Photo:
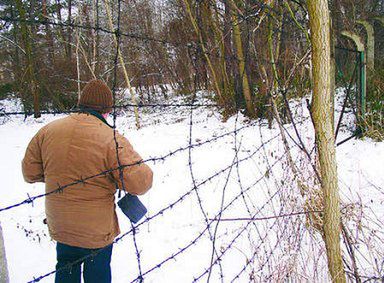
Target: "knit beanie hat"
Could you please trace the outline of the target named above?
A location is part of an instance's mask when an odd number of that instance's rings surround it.
[[[102,113],[106,113],[111,111],[113,106],[113,95],[111,91],[107,85],[102,81],[97,79],[93,79],[88,82],[83,89],[78,104],[80,106],[87,107],[98,111]]]

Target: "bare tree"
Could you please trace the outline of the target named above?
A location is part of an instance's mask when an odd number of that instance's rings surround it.
[[[331,103],[332,92],[331,87],[331,64],[330,31],[330,20],[327,0],[307,0],[311,31],[313,80],[313,91],[312,114],[315,131],[316,141],[320,166],[321,183],[323,192],[324,204],[324,219],[323,234],[327,252],[328,266],[333,282],[345,282],[345,274],[343,266],[340,244],[340,238],[341,226],[337,171],[335,151],[335,147],[332,122]]]
[[[16,5],[17,9],[22,20],[20,26],[21,24],[21,34],[23,41],[25,53],[26,65],[26,78],[27,82],[30,86],[31,93],[33,98],[34,115],[36,119],[41,116],[40,111],[39,93],[38,92],[36,76],[35,71],[35,62],[34,57],[32,53],[32,40],[31,35],[26,23],[26,13],[23,4],[22,0],[17,0]]]

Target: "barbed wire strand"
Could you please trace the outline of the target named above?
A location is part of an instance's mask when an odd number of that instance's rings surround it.
[[[185,193],[175,201],[170,204],[153,215],[144,219],[144,220],[136,225],[136,229],[154,219],[164,214],[165,211],[172,209],[178,204],[185,200],[186,197],[190,195],[196,190],[200,189],[202,186],[216,178],[230,169],[234,165],[232,164],[216,172],[210,176],[199,183],[189,191]],[[248,160],[258,153],[261,149],[264,146],[273,140],[280,136],[276,135],[261,145],[249,156],[239,160],[234,163],[240,163],[244,162]],[[94,252],[89,255],[62,268],[57,271],[61,271],[62,270],[67,269],[87,258],[97,255],[102,249]],[[43,279],[55,273],[56,271],[52,271],[48,273],[33,279],[30,283],[33,282],[38,282]],[[133,232],[133,229],[131,229],[115,239],[114,243],[117,243],[127,236]],[[255,184],[261,181],[263,177],[262,176]],[[246,191],[250,190],[250,187],[243,191]],[[143,273],[142,277],[143,276],[148,273]],[[139,281],[139,277],[135,279]],[[277,160],[275,166],[278,162]]]
[[[192,105],[189,103],[143,103],[139,102],[137,105],[130,103],[119,105],[113,106],[117,109],[125,109],[132,108],[136,107],[141,108],[185,108],[193,107],[198,108],[198,107],[207,108],[211,107],[213,108],[221,106],[214,103],[208,103],[204,104],[200,103],[196,103]],[[40,114],[45,115],[53,114],[51,115],[65,114],[78,113],[80,109],[72,109],[68,110],[44,110],[40,111]],[[2,109],[0,109],[0,117],[13,116],[22,115],[26,116],[30,116],[35,113],[32,111],[16,111],[6,112]],[[101,108],[101,110],[105,110],[107,108]]]
[[[226,248],[222,251],[220,256],[202,273],[197,277],[194,278],[193,282],[197,282],[199,280],[210,271],[210,270],[217,261],[221,260],[222,257],[228,249],[232,246],[234,242],[246,229],[247,228],[243,228],[235,237]],[[266,206],[268,204],[278,195],[279,190],[277,190],[253,215],[253,217],[254,217],[263,210]],[[245,188],[244,192],[248,191],[253,187],[259,183],[265,176],[263,175],[258,179],[257,179],[255,183],[254,183],[250,186],[246,188]],[[236,200],[241,197],[241,193],[240,193],[224,208],[226,208],[230,205]],[[284,154],[274,162],[273,167],[281,161],[286,154]],[[247,225],[244,227],[248,227],[248,225],[253,221],[249,221]],[[214,220],[217,216],[211,220],[211,224]]]
[[[176,155],[176,154],[187,150],[191,147],[193,148],[202,146],[218,140],[225,137],[233,134],[233,130],[225,133],[211,138],[204,141],[182,147],[172,151],[162,156],[150,158],[132,163],[128,164],[120,165],[122,166],[106,170],[96,174],[78,179],[73,182],[63,185],[58,184],[57,188],[49,192],[33,196],[30,196],[22,201],[2,208],[0,208],[0,212],[12,209],[22,205],[29,204],[38,199],[56,193],[60,193],[69,187],[79,184],[83,184],[87,181],[94,178],[105,176],[117,170],[126,168],[138,165],[143,163],[150,162],[156,163],[156,162],[160,161],[164,162],[166,159]],[[257,123],[252,122],[238,129],[240,131],[252,127]],[[278,135],[275,135],[274,138],[278,138]]]
[[[225,192],[228,185],[229,179],[232,172],[232,167],[231,167],[227,175],[222,191],[221,203],[220,205],[219,220],[216,224],[214,229],[214,233],[212,243],[212,247],[211,258],[210,262],[213,263],[215,254],[218,256],[218,254],[214,252],[216,251],[216,240],[218,229],[220,223],[220,219],[222,216],[222,211],[224,204],[225,196]],[[241,140],[239,145],[237,145],[237,136],[236,132],[237,126],[238,116],[239,112],[237,110],[235,121],[234,132],[234,157],[232,163],[233,165],[238,159],[238,153],[241,147]],[[207,283],[210,282],[211,275],[212,273],[212,268],[208,274]],[[223,281],[223,274],[221,274],[221,278]],[[219,261],[220,266],[221,265],[221,261]],[[238,164],[236,164],[236,167],[238,167]]]
[[[211,272],[212,268],[212,267],[217,261],[221,261],[222,258],[226,252],[227,251],[228,251],[230,247],[227,247],[227,249],[224,249],[224,250],[219,258],[213,263],[211,261],[211,267],[209,268],[209,272]],[[276,166],[275,165],[274,163],[272,166],[269,163],[268,166],[267,171],[272,171],[272,167]],[[277,193],[277,196],[282,190],[283,189],[279,186],[276,186],[277,190],[278,189],[276,193]],[[248,220],[249,221],[247,225],[247,226],[252,222],[249,218]],[[244,194],[243,189],[242,190],[241,194],[243,195]],[[241,234],[246,231],[244,229],[241,233]],[[217,221],[217,219],[212,219],[213,221]],[[261,213],[261,211],[258,211],[258,213]],[[253,223],[255,227],[255,223],[253,221]],[[276,223],[278,222],[274,222],[274,226]],[[281,212],[277,214],[280,215],[281,213]],[[256,231],[258,231],[258,229],[257,227]],[[260,237],[260,233],[258,232],[259,234]],[[264,146],[263,149],[264,151]],[[264,177],[263,180],[265,179]],[[240,182],[241,184],[241,179]],[[259,247],[261,244],[260,242],[260,244]],[[269,257],[268,260],[269,262]],[[262,175],[264,175],[263,173]],[[240,236],[239,234],[238,236]],[[232,246],[231,244],[230,246]],[[200,278],[202,278],[201,276]],[[276,219],[276,216],[275,217]]]
[[[192,246],[195,245],[198,240],[202,238],[202,237],[207,231],[214,221],[212,220],[208,223],[209,225],[202,230],[195,238],[182,248],[181,248],[176,252],[172,254],[163,260],[159,263],[155,265],[151,268],[144,272],[143,275],[144,276],[150,273],[159,268],[164,264],[169,261],[176,258],[179,255],[187,250]],[[221,212],[225,211],[230,207],[241,197],[241,193],[240,193],[234,198],[225,206]],[[260,178],[256,180],[253,184],[248,187],[247,187],[245,191],[249,190],[253,187],[257,185],[264,177],[265,176],[261,176]],[[278,162],[286,155],[284,154],[279,159],[275,161],[274,165],[278,164]],[[131,283],[138,281],[138,278],[135,278]],[[234,164],[232,164],[226,168],[230,169],[233,165]],[[220,258],[219,256],[215,261],[217,264],[217,262]],[[207,268],[205,275],[209,271]],[[215,217],[219,216],[217,214]]]
[[[118,161],[119,173],[119,177],[125,196],[127,193],[128,189],[125,184],[124,177],[124,173],[122,168],[120,159],[119,154],[119,144],[117,140],[116,121],[117,117],[116,110],[116,92],[117,76],[118,58],[120,54],[120,38],[121,40],[120,31],[121,9],[121,0],[118,0],[117,5],[117,27],[115,35],[116,49],[114,60],[114,66],[113,101],[114,106],[113,109],[113,130],[117,163]],[[132,232],[132,238],[137,260],[140,282],[144,281],[142,279],[141,259],[136,237],[136,229],[134,223],[130,221]],[[105,5],[108,5],[107,9],[109,10],[109,1],[104,1]],[[125,174],[129,174],[128,172]]]
[[[197,63],[196,61],[198,53],[194,54],[190,54],[192,64],[195,70],[194,77],[194,82],[193,84],[194,90],[191,101],[190,113],[189,122],[190,120],[189,127],[189,143],[192,144],[193,128],[193,105],[195,101],[197,94]],[[211,241],[214,242],[214,239],[212,233],[208,224],[208,218],[203,206],[202,200],[197,189],[195,193],[198,204],[199,207],[203,216],[208,229],[208,233]],[[192,163],[192,148],[189,148],[188,153],[188,160],[189,172],[192,180],[192,184],[195,188],[196,184]],[[221,263],[220,264],[221,282],[223,283],[223,269]],[[217,254],[216,248],[212,251]]]

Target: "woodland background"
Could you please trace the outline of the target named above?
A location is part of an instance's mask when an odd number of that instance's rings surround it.
[[[284,121],[289,119],[282,101],[286,98],[303,97],[311,92],[310,46],[307,8],[304,0],[269,0],[263,1],[241,0],[213,1],[170,0],[166,1],[130,0],[118,2],[109,0],[67,1],[62,0],[0,1],[0,98],[15,96],[21,98],[26,111],[34,110],[37,117],[41,109],[74,110],[81,88],[92,77],[102,78],[112,87],[115,63],[119,63],[117,90],[129,89],[125,96],[119,91],[119,103],[126,101],[141,103],[151,101],[156,91],[161,90],[165,100],[170,90],[179,94],[191,94],[196,89],[209,90],[214,100],[222,107],[225,118],[231,115],[235,109],[243,108],[248,116],[272,119],[270,98],[274,96]],[[383,128],[382,124],[384,77],[383,65],[384,49],[384,0],[331,0],[329,4],[332,20],[333,46],[356,50],[352,41],[341,35],[341,31],[355,32],[366,42],[366,29],[357,21],[365,20],[373,25],[375,34],[375,66],[368,69],[368,111],[366,121],[377,139],[382,139]],[[332,49],[337,68],[345,74],[352,74],[356,54],[347,51]],[[118,30],[119,34],[121,58],[115,62],[116,52],[115,36]],[[346,82],[335,73],[335,87],[346,87]],[[121,9],[120,24],[117,28],[117,8]]]

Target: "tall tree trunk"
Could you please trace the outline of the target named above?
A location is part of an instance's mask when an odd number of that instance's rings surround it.
[[[255,111],[251,95],[250,84],[249,86],[248,75],[245,66],[245,57],[243,51],[243,45],[242,43],[240,25],[238,19],[237,10],[232,8],[232,21],[234,40],[236,48],[238,63],[239,72],[241,77],[243,94],[246,104],[246,108],[249,115],[253,117],[255,116]],[[233,6],[237,5],[232,1]]]
[[[226,53],[225,40],[226,36],[220,28],[220,22],[219,13],[215,7],[210,13],[206,13],[206,17],[207,24],[204,28],[209,31],[212,30],[213,32],[213,46],[218,46],[220,51],[219,57],[216,61],[216,71],[218,75],[218,79],[222,88],[226,109],[230,111],[235,109],[232,105],[234,101],[234,95],[233,86],[227,72],[227,65],[225,53]],[[208,10],[212,9],[208,2],[206,5],[206,9]],[[214,15],[211,14],[214,13]]]
[[[25,10],[23,6],[22,0],[16,0],[16,6],[18,10],[21,21],[20,26],[21,24],[21,34],[24,45],[24,49],[26,54],[26,66],[25,70],[27,83],[29,86],[33,99],[34,117],[37,118],[41,116],[40,111],[39,99],[39,95],[37,87],[37,83],[35,75],[35,65],[34,58],[32,52],[32,42],[30,34],[27,27],[26,18],[26,14]]]
[[[330,80],[331,100],[331,112],[332,122],[331,120],[332,126],[332,132],[335,133],[335,127],[334,129],[335,121],[335,103],[336,83],[336,36],[335,31],[333,28],[334,25],[331,17],[330,24],[330,56],[331,62],[330,60],[331,68]]]
[[[208,55],[208,51],[206,49],[202,34],[197,22],[195,18],[192,13],[191,7],[188,1],[189,0],[183,0],[181,1],[185,4],[186,10],[192,24],[194,30],[199,40],[200,45],[203,53],[204,58],[205,58],[211,73],[213,83],[216,94],[218,97],[220,102],[223,103],[223,97],[221,89],[218,81],[216,72],[211,60]]]
[[[208,89],[208,85],[209,77],[207,67],[204,58],[205,58],[202,51],[202,48],[198,48],[194,53],[196,53],[194,57],[196,68],[195,66],[195,71],[197,71],[196,83],[194,83],[195,87],[204,88]],[[201,42],[204,42],[204,44],[207,44],[207,34],[206,36],[205,31],[203,28],[203,15],[202,6],[204,6],[204,2],[202,1],[196,1],[195,7],[195,11],[196,25],[200,33],[201,37]],[[193,1],[191,1],[192,5]]]
[[[72,38],[72,30],[71,26],[68,26],[67,29],[67,58],[70,59],[71,59],[72,55],[72,44],[71,46]],[[68,24],[70,24],[72,20],[72,0],[68,0],[68,16],[67,20]]]
[[[36,0],[30,0],[29,3],[29,19],[34,20],[35,18],[35,5]],[[32,23],[29,25],[30,31],[31,29],[31,34],[35,34],[36,30],[36,25]]]
[[[331,93],[330,84],[331,80],[330,37],[330,20],[327,0],[307,0],[310,22],[312,50],[313,74],[313,91],[312,114],[315,131],[316,141],[320,166],[321,184],[323,192],[324,202],[324,237],[327,254],[329,271],[333,282],[346,282],[342,259],[340,243],[340,238],[341,226],[337,171],[335,151],[334,136],[332,129],[331,98]]]
[[[64,42],[66,41],[65,34],[63,26],[59,26],[58,29],[58,33],[60,38],[64,45],[65,56],[68,56],[68,44]],[[63,23],[61,10],[62,6],[60,0],[56,0],[56,12],[59,22],[62,23],[62,21]]]
[[[97,30],[92,30],[92,51],[93,49],[92,55],[92,59],[91,63],[93,70],[93,71],[98,77],[99,70],[98,65],[99,67],[99,59],[100,61],[99,54],[99,31]],[[99,13],[98,0],[94,0],[92,1],[93,11],[93,22],[94,26],[98,28],[99,24]]]
[[[46,39],[48,47],[48,56],[51,68],[52,66],[53,68],[54,60],[54,46],[52,34],[50,27],[48,23],[45,23],[46,37]],[[47,0],[42,0],[42,14],[44,18],[48,20],[47,7]]]
[[[228,1],[224,1],[225,8],[224,21],[224,32],[223,36],[224,48],[224,59],[226,63],[226,72],[229,77],[233,78],[234,74],[233,70],[234,66],[233,61],[232,42],[231,37],[232,39],[231,15],[231,9],[230,5]],[[232,79],[230,84],[234,85],[233,80],[233,79]]]
[[[20,63],[20,56],[19,49],[20,47],[16,44],[15,45],[15,49],[12,64],[15,76],[15,85],[17,85],[17,89],[22,89],[21,80],[19,79],[23,76],[21,76]],[[15,24],[14,27],[13,32],[14,42],[17,43],[18,42],[19,28],[17,24]],[[10,13],[12,18],[16,18],[14,7],[15,6],[11,5]]]
[[[116,49],[117,47],[118,49],[118,56],[123,72],[127,87],[129,91],[131,96],[131,100],[133,105],[137,105],[135,94],[133,91],[130,80],[129,78],[127,68],[126,70],[124,59],[121,50],[118,45],[118,39],[116,35],[113,36],[113,37]],[[106,11],[110,30],[114,30],[114,29],[110,7],[109,0],[104,0],[104,3]],[[139,130],[140,126],[140,122],[139,117],[138,107],[134,107],[135,118],[136,122],[136,126]]]
[[[93,43],[94,33],[94,30],[92,29],[90,29],[86,31],[86,49],[85,49],[88,60],[91,64],[92,66],[93,49],[91,48],[93,45],[94,44],[90,42],[92,40]],[[90,5],[87,3],[83,3],[82,10],[83,18],[85,19],[85,23],[87,26],[91,26],[90,9]]]

